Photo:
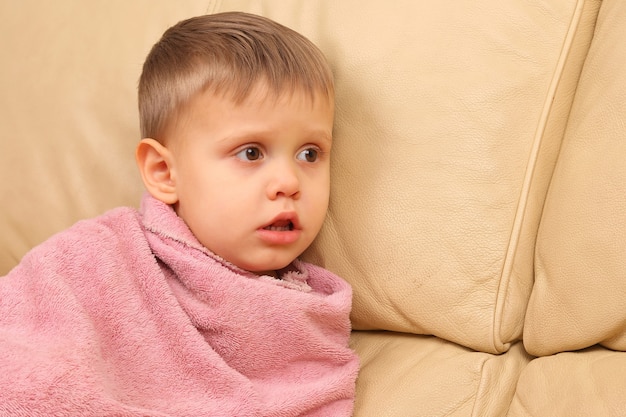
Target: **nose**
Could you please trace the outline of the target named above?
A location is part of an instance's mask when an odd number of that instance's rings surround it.
[[[267,196],[271,201],[281,197],[285,197],[297,199],[300,195],[300,181],[295,163],[286,161],[281,163],[277,161],[270,169],[268,185],[267,186]]]

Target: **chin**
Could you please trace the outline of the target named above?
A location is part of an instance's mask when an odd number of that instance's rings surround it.
[[[251,271],[258,274],[260,273],[264,273],[270,271],[279,271],[287,268],[292,264],[293,260],[288,260],[290,261],[280,262],[276,262],[270,263],[263,265],[259,265],[258,264],[256,268],[249,270]]]
[[[269,271],[279,271],[288,268],[298,257],[302,252],[293,249],[289,251],[285,250],[286,248],[279,252],[275,247],[269,252],[262,252],[256,253],[254,258],[250,259],[246,259],[250,262],[246,265],[238,265],[242,268],[257,274]]]

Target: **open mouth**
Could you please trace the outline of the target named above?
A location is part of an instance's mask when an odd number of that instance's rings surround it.
[[[302,231],[301,225],[299,221],[298,216],[295,212],[282,212],[275,217],[259,230],[259,236],[261,240],[270,245],[275,246],[291,245],[298,241],[301,237]]]
[[[264,226],[264,230],[275,231],[290,231],[294,230],[294,225],[292,221],[288,220],[282,220],[272,223],[272,224],[265,227]]]

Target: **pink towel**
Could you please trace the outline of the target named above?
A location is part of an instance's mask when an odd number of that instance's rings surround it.
[[[351,289],[347,283],[324,269],[298,261],[282,280],[254,275],[229,264],[203,248],[169,206],[145,196],[140,211],[128,208],[115,209],[98,218],[82,221],[32,250],[6,277],[0,278],[0,416],[349,416],[352,412],[358,360],[348,347]]]

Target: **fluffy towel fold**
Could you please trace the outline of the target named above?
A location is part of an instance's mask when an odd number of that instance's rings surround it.
[[[283,280],[257,276],[228,263],[206,250],[169,206],[145,196],[140,211],[121,207],[94,219],[82,221],[32,250],[6,277],[0,278],[0,416],[350,416],[352,411],[358,360],[348,346],[351,293],[349,285],[324,269],[301,262],[293,263],[296,270],[286,273]]]

